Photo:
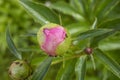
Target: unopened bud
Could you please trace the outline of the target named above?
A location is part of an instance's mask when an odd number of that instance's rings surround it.
[[[65,53],[68,49],[70,45],[71,42],[70,35],[67,31],[66,29],[65,29],[61,26],[57,24],[52,23],[48,23],[50,24],[47,24],[41,27],[37,34],[37,38],[39,42],[39,44],[42,50],[46,52],[48,55],[53,56],[61,55]]]
[[[93,49],[91,48],[85,48],[85,50],[84,50],[86,54],[90,55],[91,53],[92,55]]]
[[[10,77],[15,80],[23,80],[29,77],[32,71],[31,68],[26,61],[21,60],[17,60],[13,62],[10,67],[8,72],[9,72]]]

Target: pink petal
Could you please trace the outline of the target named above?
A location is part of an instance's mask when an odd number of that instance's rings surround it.
[[[46,53],[52,56],[55,56],[56,54],[56,52],[55,52],[58,45],[63,41],[64,41],[65,37],[66,37],[66,33],[63,27],[58,26],[50,29],[46,28],[43,30],[43,32],[45,35],[45,41],[41,47]]]

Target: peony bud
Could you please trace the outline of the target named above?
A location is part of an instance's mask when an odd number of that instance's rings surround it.
[[[92,48],[88,48],[90,47],[86,48],[84,49],[86,50],[84,50],[86,54],[90,55],[90,53],[91,55],[93,51]]]
[[[23,80],[29,77],[32,71],[31,68],[26,61],[21,60],[17,60],[15,61],[11,64],[11,65],[9,69],[9,74],[12,79],[17,80]]]
[[[70,45],[71,41],[70,36],[66,30],[61,26],[53,23],[48,23],[50,24],[47,24],[41,27],[37,34],[37,39],[38,37],[39,44],[42,50],[46,52],[47,54],[51,56],[55,56],[60,55],[66,52],[68,49]]]

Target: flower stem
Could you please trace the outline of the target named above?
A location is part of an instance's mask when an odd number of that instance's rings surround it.
[[[60,63],[64,61],[65,61],[79,57],[84,54],[76,54],[74,55],[73,55],[63,59],[64,58],[57,60],[53,61],[52,64],[52,65]]]

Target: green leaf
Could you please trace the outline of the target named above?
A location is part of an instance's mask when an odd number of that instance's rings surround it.
[[[97,19],[96,17],[91,27],[91,29],[95,29],[97,24]]]
[[[66,3],[62,1],[58,1],[60,2],[57,2],[53,4],[52,3],[50,7],[61,12],[65,14],[70,15],[79,20],[84,20],[83,16],[79,14],[79,12],[73,8],[73,7]]]
[[[11,38],[10,31],[9,33],[9,28],[7,28],[6,31],[6,38],[7,44],[11,52],[16,58],[21,59],[22,59],[22,57],[20,53],[21,52],[18,52],[17,48],[16,48],[12,39]]]
[[[82,40],[90,37],[91,38],[102,35],[111,31],[113,30],[109,29],[93,29],[95,30],[90,30],[82,33],[78,35],[77,39],[80,41]]]
[[[101,28],[105,27],[103,28],[113,29],[117,31],[120,30],[120,18],[116,18],[114,19],[110,19],[103,22],[102,24],[98,25],[98,27],[103,27]]]
[[[47,72],[49,67],[50,67],[52,60],[53,57],[49,57],[43,61],[35,71],[33,74],[32,79],[30,80],[42,80]]]
[[[81,14],[84,14],[84,7],[81,1],[82,0],[70,0],[70,5],[74,7],[74,9],[78,10]]]
[[[84,80],[85,75],[86,71],[86,61],[87,55],[84,55],[80,57],[77,61],[75,67],[76,77],[77,79],[75,80]]]
[[[98,6],[94,9],[96,9],[95,14],[99,17],[97,18],[102,18],[108,15],[116,6],[120,1],[118,0],[102,0],[98,2],[100,3],[96,5]]]
[[[118,77],[120,78],[120,65],[111,58],[109,57],[105,54],[99,49],[95,49],[97,50],[94,50],[95,55],[97,58],[98,59],[102,62],[104,66],[107,66],[105,67],[109,70]]]
[[[116,32],[113,30],[112,31],[105,33],[102,35],[97,36],[91,39],[90,47],[91,45],[91,47],[95,47],[99,45],[97,44],[102,40],[110,36]]]
[[[95,6],[94,4],[94,0],[70,0],[71,5],[73,6],[75,10],[77,10],[81,15],[82,13],[82,17],[83,15],[86,21],[87,20],[88,23],[92,23],[93,20],[95,16],[93,10]]]
[[[73,23],[66,26],[72,36],[75,36],[81,33],[82,32],[87,31],[89,29],[87,25],[83,23],[77,22],[79,23]]]
[[[47,23],[51,23],[50,22],[54,23],[58,23],[59,25],[59,19],[57,15],[50,9],[42,4],[35,3],[31,1],[27,0],[19,0],[20,4],[24,7],[29,14],[32,15],[33,18],[38,22],[43,25]]]
[[[96,47],[100,41],[116,33],[116,32],[120,30],[120,18],[116,18],[114,19],[110,19],[106,21],[105,20],[102,24],[98,25],[98,27],[110,29],[114,29],[112,31],[105,33],[102,35],[97,36],[92,39],[91,41],[91,45],[92,47]]]
[[[61,66],[61,67],[57,75],[56,80],[71,80],[71,78],[74,72],[75,61],[77,60],[73,59],[71,60],[70,60],[66,62],[65,63],[65,67]]]
[[[120,14],[119,16],[120,12],[119,13],[120,5],[120,1],[117,6],[116,4],[116,7],[110,12],[111,13],[107,15],[107,18],[120,18]]]
[[[99,44],[99,48],[105,51],[117,50],[118,49],[119,51],[120,47],[120,40],[117,41],[117,40],[113,41],[103,41],[103,42]]]

